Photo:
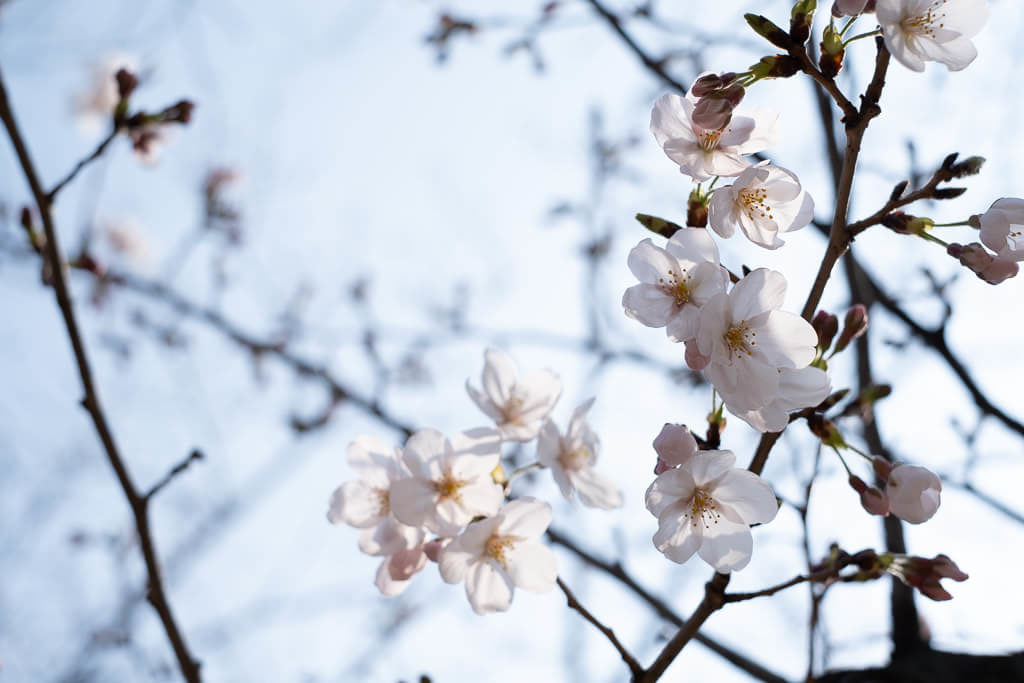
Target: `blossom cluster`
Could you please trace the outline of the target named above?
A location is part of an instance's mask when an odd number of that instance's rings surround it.
[[[497,349],[487,349],[480,390],[466,382],[467,393],[496,426],[475,428],[448,437],[434,429],[417,430],[402,447],[389,448],[374,437],[360,436],[348,448],[348,463],[358,478],[340,485],[330,497],[327,520],[360,528],[359,547],[366,554],[384,557],[374,582],[384,595],[396,595],[405,590],[414,575],[432,561],[437,563],[443,581],[463,584],[472,609],[479,614],[507,610],[516,587],[535,592],[549,591],[555,584],[557,572],[554,554],[540,540],[551,522],[551,505],[532,497],[510,498],[510,484],[521,472],[547,467],[566,499],[577,497],[585,505],[606,510],[622,505],[622,494],[613,483],[595,470],[601,442],[587,421],[593,398],[576,407],[564,434],[549,417],[561,394],[561,380],[549,369],[520,378],[512,358]],[[537,461],[506,476],[501,461],[503,444],[535,441]]]

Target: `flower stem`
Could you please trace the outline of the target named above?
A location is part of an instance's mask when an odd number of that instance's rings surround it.
[[[859,15],[850,18],[839,32],[840,37],[844,36],[856,21],[859,17]]]
[[[832,450],[836,453],[849,476],[854,476],[846,461],[837,447],[831,446]]]
[[[971,225],[969,220],[963,220],[965,221],[946,223],[934,223],[931,227],[948,227],[967,226]]]
[[[875,29],[875,30],[856,35],[842,43],[844,48],[853,42],[862,39],[879,35],[881,33],[880,29]]]
[[[944,246],[942,247],[947,247],[950,245],[947,242],[926,232],[923,231],[916,234],[923,239]]]

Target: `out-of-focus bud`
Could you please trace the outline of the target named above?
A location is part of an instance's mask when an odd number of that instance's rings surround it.
[[[880,559],[885,570],[898,578],[907,585],[916,588],[924,595],[935,601],[943,601],[952,599],[952,595],[941,586],[940,579],[948,578],[961,583],[969,578],[947,555],[940,554],[931,559],[920,557],[886,553]]]
[[[874,403],[890,395],[892,391],[891,385],[877,385],[873,384],[864,388],[859,394],[856,399],[846,406],[840,414],[841,417],[852,416],[859,416],[863,419],[868,417]]]
[[[875,486],[871,486],[855,475],[850,474],[848,481],[851,487],[859,494],[862,507],[870,514],[881,516],[889,516],[889,501],[885,493]]]
[[[817,0],[798,0],[794,5],[791,13],[790,36],[795,42],[802,45],[808,40],[813,20],[813,15],[817,7]]]
[[[948,171],[953,178],[960,178],[977,175],[981,170],[986,161],[985,157],[977,156],[973,156],[964,160],[949,167]]]
[[[835,351],[837,353],[842,351],[854,340],[861,336],[867,331],[869,322],[867,308],[862,304],[857,304],[849,309],[845,317],[843,330],[836,344]]]
[[[874,456],[871,462],[873,470],[878,478],[883,481],[888,481],[894,466],[892,462],[885,458],[880,456]]]
[[[832,9],[832,15],[836,17],[849,16],[855,16],[865,12],[873,12],[875,9],[875,0],[835,0]]]
[[[33,229],[33,224],[31,211],[28,206],[23,206],[20,211],[19,216],[19,220],[20,224],[25,230],[30,231]]]
[[[819,67],[826,77],[833,78],[838,74],[842,67],[845,51],[842,37],[831,22],[825,27],[820,47]]]
[[[817,334],[818,338],[818,348],[823,353],[828,350],[834,338],[838,331],[838,320],[836,316],[824,310],[819,310],[814,317],[811,323]]]
[[[928,231],[935,224],[931,219],[924,217],[919,217],[897,211],[891,213],[881,220],[881,224],[896,232],[903,234],[912,234],[919,235]]]
[[[639,213],[634,216],[638,222],[647,229],[652,232],[666,238],[670,238],[679,230],[683,227],[670,221],[648,214]]]
[[[817,414],[813,414],[807,418],[807,423],[810,430],[821,440],[824,445],[836,448],[845,448],[847,445],[835,423],[821,415]]]
[[[710,195],[699,187],[695,187],[691,192],[688,199],[687,210],[687,225],[691,227],[706,227],[708,220],[708,208],[710,199]]]
[[[895,201],[902,197],[904,193],[909,185],[909,180],[904,180],[899,183],[895,185],[889,197],[890,201]]]
[[[121,68],[116,72],[115,77],[118,89],[118,95],[122,100],[127,99],[131,96],[139,84],[139,79],[135,74],[125,68]]]
[[[749,72],[758,79],[775,78],[787,78],[793,76],[801,70],[801,66],[799,60],[789,55],[778,55],[764,57],[756,64],[750,67]]]
[[[744,14],[744,18],[754,31],[776,46],[787,51],[797,46],[789,34],[765,17],[751,13]]]
[[[833,393],[815,407],[815,410],[822,413],[826,412],[843,400],[850,392],[850,388],[846,388]]]
[[[933,191],[932,196],[933,199],[941,200],[954,199],[964,194],[967,190],[967,188],[959,187],[950,187],[948,188],[940,188]]]
[[[715,91],[723,89],[733,84],[736,80],[737,74],[733,72],[728,72],[720,74],[707,74],[697,79],[693,84],[690,91],[693,96],[700,98],[709,95]]]
[[[1017,275],[1020,269],[1016,262],[994,256],[987,251],[982,244],[975,242],[967,245],[952,243],[947,248],[947,253],[957,259],[979,277],[990,284],[998,284]]]
[[[183,124],[187,124],[191,121],[196,104],[189,100],[182,100],[164,110],[162,117],[164,121],[173,122],[177,122]]]

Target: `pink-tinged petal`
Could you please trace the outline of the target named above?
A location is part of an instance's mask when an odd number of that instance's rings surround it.
[[[541,593],[550,591],[556,585],[557,573],[557,565],[555,556],[551,549],[539,542],[533,541],[517,542],[509,554],[507,570],[509,576],[517,587],[534,592]]]
[[[366,484],[359,480],[353,480],[345,483],[334,491],[329,502],[327,517],[332,524],[344,523],[357,528],[367,528],[375,526],[381,520],[382,504],[382,498],[379,490]]]
[[[488,478],[474,481],[461,488],[459,492],[459,501],[462,508],[471,518],[477,516],[490,516],[496,514],[504,499],[503,488]]]
[[[878,0],[876,4],[876,15],[879,23],[883,25],[892,24],[898,24],[904,19],[904,13],[903,0]]]
[[[818,339],[814,328],[805,320],[799,316],[788,312],[775,310],[770,313],[764,326],[757,330],[757,343],[755,352],[766,364],[781,368],[804,368],[814,360]]]
[[[560,397],[562,387],[559,375],[549,370],[541,370],[528,375],[516,388],[524,394],[522,406],[520,410],[520,419],[524,422],[533,422],[545,418],[550,412]]]
[[[710,361],[710,357],[702,355],[697,344],[696,339],[690,339],[685,341],[685,350],[684,359],[688,367],[695,371],[700,371],[706,368]]]
[[[678,261],[665,250],[653,244],[652,239],[648,238],[643,240],[629,252],[627,264],[633,274],[641,283],[658,285],[661,281],[670,279],[673,273],[679,274],[680,269]]]
[[[441,462],[443,457],[450,449],[450,445],[446,437],[438,431],[433,429],[421,429],[416,432],[407,440],[403,456],[403,461],[413,476],[425,479],[436,479],[442,475]]]
[[[389,567],[390,558],[385,558],[379,567],[375,577],[375,585],[382,594],[389,597],[393,597],[402,593],[408,586],[411,582],[410,580],[398,581],[391,578]]]
[[[526,539],[539,538],[549,526],[552,518],[552,509],[547,503],[531,497],[523,497],[510,502],[501,508],[500,514],[502,519],[497,528],[499,534],[505,536],[516,536]]]
[[[561,464],[556,462],[550,469],[553,478],[561,493],[566,500],[571,501],[573,500],[574,487],[565,468]]]
[[[716,571],[726,573],[740,570],[747,566],[751,558],[753,541],[751,533],[747,525],[735,522],[722,515],[715,522],[704,529],[703,539],[698,552],[701,558],[713,567]]]
[[[588,413],[597,397],[591,397],[578,405],[574,410],[571,416],[567,430],[566,435],[568,441],[573,443],[581,439],[587,433],[587,424],[586,419]]]
[[[912,465],[899,465],[891,471],[886,488],[886,494],[890,501],[890,510],[892,514],[912,524],[920,524],[934,516],[940,504],[941,481],[935,474],[923,467]]]
[[[493,535],[497,533],[499,527],[504,518],[499,515],[470,523],[467,527],[457,538],[452,541],[460,551],[470,553],[477,557],[483,557],[486,552],[486,544]]]
[[[517,371],[514,361],[505,353],[497,349],[490,348],[485,351],[485,363],[482,375],[482,382],[483,390],[495,404],[501,406],[505,405],[510,397],[517,375]]]
[[[601,509],[614,509],[622,506],[623,502],[622,493],[614,482],[597,473],[593,468],[589,467],[569,473],[582,503],[590,507]]]
[[[672,466],[681,466],[698,454],[698,446],[696,440],[688,428],[683,425],[679,425],[667,423],[663,427],[659,434],[653,441],[653,446],[659,457],[668,464]]]
[[[476,613],[482,615],[494,612],[507,610],[511,602],[513,587],[511,580],[502,570],[486,561],[481,561],[470,566],[466,576],[466,593],[472,608]]]
[[[390,494],[390,508],[395,517],[404,524],[415,527],[423,526],[427,518],[432,516],[438,501],[438,495],[432,484],[421,479],[410,479],[397,480],[393,483]]]
[[[626,315],[646,326],[654,328],[666,326],[676,311],[675,299],[666,293],[657,285],[642,283],[628,288],[623,294],[622,305]]]
[[[484,393],[476,389],[471,385],[469,380],[467,380],[465,386],[468,394],[473,401],[486,415],[497,422],[504,421],[504,414]]]
[[[653,538],[653,542],[656,548],[672,561],[681,564],[687,561],[700,548],[702,541],[701,529],[692,523],[688,516],[691,510],[691,504],[689,500],[680,500],[665,508],[659,516],[659,527]]]
[[[693,498],[696,487],[691,473],[685,467],[666,471],[659,475],[649,487],[645,495],[645,503],[648,510],[657,517],[661,516],[664,510],[680,500],[688,502]]]
[[[683,227],[675,232],[666,244],[666,251],[680,261],[685,261],[695,264],[709,261],[715,264],[719,264],[719,252],[716,243],[705,228]]]
[[[735,464],[736,456],[729,450],[709,450],[700,452],[682,467],[689,471],[696,487],[705,488],[731,471]]]
[[[666,334],[669,340],[676,343],[694,339],[697,331],[700,317],[700,309],[694,305],[687,304],[676,312],[676,314],[670,318],[666,326]]]
[[[683,139],[675,139],[667,142],[663,146],[663,150],[667,157],[677,164],[681,173],[690,176],[697,182],[703,182],[710,178],[703,169],[705,156],[705,152],[696,142]]]
[[[749,273],[736,284],[729,296],[734,323],[743,320],[749,321],[760,314],[776,310],[781,307],[784,301],[787,287],[786,279],[781,273],[764,268],[759,268]]]
[[[735,218],[734,214],[736,198],[735,190],[730,186],[715,189],[712,193],[709,204],[709,225],[716,233],[725,238],[731,237],[735,232]],[[741,181],[737,180],[736,185]]]
[[[759,476],[746,470],[732,469],[720,479],[712,494],[715,500],[732,509],[746,525],[770,522],[777,514],[778,504],[771,486]]]
[[[985,246],[997,253],[1007,245],[1007,237],[1011,228],[1011,222],[1007,213],[1001,210],[994,210],[995,204],[992,208],[980,217],[980,239]]]
[[[388,563],[388,570],[392,579],[396,581],[407,581],[426,566],[427,561],[427,557],[421,545],[416,547],[400,551],[392,555]]]
[[[650,128],[659,145],[664,146],[668,141],[676,139],[697,140],[690,121],[693,105],[680,96],[673,93],[664,93],[655,103],[652,109]]]

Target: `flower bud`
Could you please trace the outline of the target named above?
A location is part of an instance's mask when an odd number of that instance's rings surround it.
[[[843,330],[835,347],[835,352],[841,352],[854,340],[863,335],[868,330],[868,313],[866,307],[862,304],[857,304],[849,309],[845,317]]]
[[[816,314],[811,323],[818,336],[818,348],[823,353],[828,350],[838,330],[838,320],[836,316],[823,310],[819,310]]]
[[[903,234],[913,234],[918,235],[922,234],[931,228],[935,224],[932,220],[928,218],[914,216],[906,213],[897,211],[889,214],[881,221],[882,225],[889,228],[894,231]]]
[[[128,99],[133,93],[139,84],[139,80],[137,76],[127,69],[121,68],[115,73],[115,79],[117,84],[119,97],[123,100]]]
[[[799,60],[789,55],[783,55],[779,55],[764,57],[756,64],[750,67],[749,72],[758,79],[773,78],[787,78],[792,76],[801,70],[801,66]]]
[[[717,91],[710,96],[700,99],[695,105],[692,118],[694,124],[707,131],[723,130],[731,121],[734,105],[723,95],[724,91]]]
[[[886,458],[878,456],[874,456],[872,460],[872,467],[877,477],[883,481],[888,481],[894,465]]]
[[[703,228],[707,226],[708,220],[708,208],[710,199],[710,195],[699,188],[694,188],[689,195],[687,207],[687,225],[690,227],[698,227]]]
[[[847,445],[838,428],[832,421],[818,414],[813,414],[807,418],[807,423],[811,431],[821,440],[824,445],[836,448],[845,448]]]
[[[720,74],[707,74],[697,79],[692,86],[690,93],[697,98],[701,98],[711,94],[712,92],[723,89],[733,84],[736,80],[737,74],[733,72],[728,72]]]
[[[886,571],[900,579],[904,584],[916,588],[924,595],[935,601],[943,601],[952,599],[952,595],[941,586],[940,579],[949,578],[958,582],[963,582],[969,578],[947,555],[940,554],[931,559],[921,557],[896,554],[886,554],[883,558]]]
[[[889,502],[887,496],[881,490],[874,486],[869,486],[861,479],[855,475],[850,475],[849,482],[851,486],[860,496],[860,501],[862,506],[869,514],[881,516],[888,516],[889,512]]]
[[[657,454],[657,460],[654,473],[658,476],[665,471],[684,464],[697,454],[698,446],[694,437],[685,425],[666,423],[653,442],[653,446]]]
[[[973,156],[951,166],[948,170],[953,178],[959,178],[977,175],[981,170],[986,160],[983,156]]]
[[[837,75],[841,69],[845,51],[842,37],[831,22],[824,28],[820,49],[819,66],[826,77],[833,78]]]
[[[744,15],[744,18],[754,31],[776,46],[787,51],[791,48],[796,47],[792,38],[785,31],[763,16],[750,13]]]
[[[802,45],[808,40],[813,20],[813,15],[817,5],[817,0],[798,0],[794,5],[791,13],[790,36],[797,43]]]
[[[920,524],[933,517],[940,504],[941,482],[935,474],[923,467],[915,465],[897,465],[890,473],[886,487],[886,493],[890,501],[890,511],[898,517],[912,524]]]
[[[960,261],[960,263],[974,272],[977,276],[990,284],[998,284],[1018,274],[1019,268],[1018,264],[1011,260],[994,256],[987,251],[982,244],[974,242],[967,245],[952,243],[947,248],[947,253]]]
[[[676,223],[651,215],[639,213],[635,215],[636,220],[647,229],[654,233],[666,238],[670,238],[679,230],[683,228]]]
[[[182,100],[163,111],[163,117],[165,121],[176,122],[183,124],[187,124],[191,121],[195,107],[195,104],[189,100]]]

